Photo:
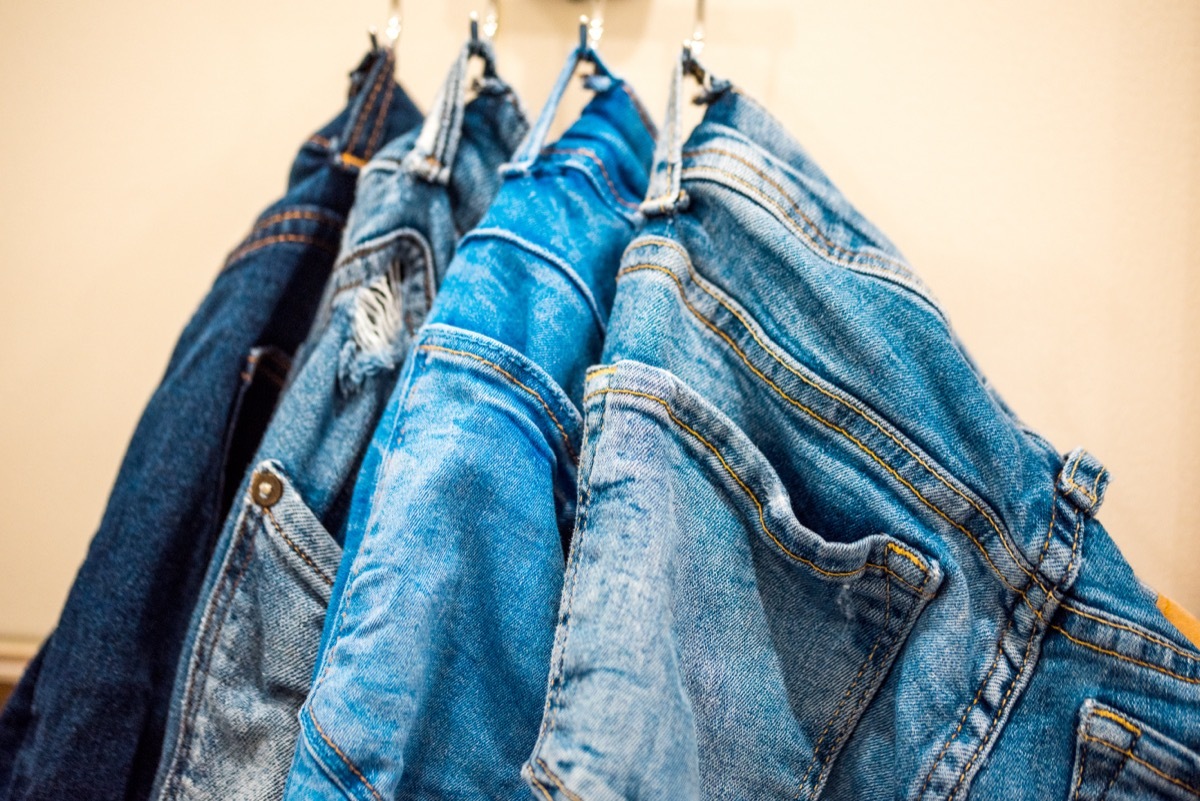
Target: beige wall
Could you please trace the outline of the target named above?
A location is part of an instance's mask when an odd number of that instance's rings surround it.
[[[1013,406],[1064,451],[1083,443],[1109,465],[1115,478],[1101,516],[1144,580],[1200,610],[1200,543],[1198,387],[1200,250],[1200,3],[1195,0],[1085,0],[1046,2],[710,0],[708,64],[766,103],[817,157],[852,199],[900,245],[942,300],[968,346]],[[92,6],[53,0],[5,0],[0,6],[0,603],[0,637],[40,637],[50,629],[99,517],[129,434],[180,330],[221,263],[261,207],[279,193],[296,144],[340,106],[346,73],[361,54],[364,27],[386,16],[386,2],[293,0],[157,3],[123,0]],[[614,67],[633,79],[653,111],[663,107],[671,58],[690,25],[691,4],[677,0],[611,0],[603,49]],[[562,0],[506,0],[498,45],[502,69],[536,110],[573,39],[572,18],[581,8]],[[416,99],[427,106],[465,31],[470,2],[409,2],[399,73]]]

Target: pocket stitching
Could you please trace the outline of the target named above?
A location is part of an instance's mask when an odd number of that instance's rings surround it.
[[[270,508],[261,509],[278,534],[294,553],[310,567],[322,581],[331,588],[335,581],[327,575],[312,558],[291,539],[285,532]]]

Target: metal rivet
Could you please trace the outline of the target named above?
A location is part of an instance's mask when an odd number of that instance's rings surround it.
[[[256,503],[265,508],[273,506],[281,497],[283,493],[282,483],[278,477],[271,473],[264,471],[253,474],[250,487],[252,498]]]

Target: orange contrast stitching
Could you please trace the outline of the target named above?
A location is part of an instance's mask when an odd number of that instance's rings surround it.
[[[701,434],[677,417],[670,405],[666,400],[657,396],[632,390],[609,388],[594,391],[584,398],[584,402],[597,395],[613,393],[638,397],[653,401],[662,406],[671,420],[698,440],[717,457],[723,467],[752,501],[757,508],[760,526],[767,535],[789,558],[806,565],[815,571],[825,576],[838,578],[857,575],[869,568],[879,570],[894,577],[923,597],[922,589],[915,586],[887,566],[868,562],[861,567],[850,571],[830,571],[821,567],[814,562],[794,552],[781,542],[766,524],[764,507],[755,493],[732,468],[718,449]],[[928,571],[921,566],[922,573],[928,577]]]
[[[597,165],[604,179],[608,185],[615,199],[626,207],[636,209],[639,204],[627,200],[621,195],[602,161],[594,152],[585,149],[553,148],[548,148],[542,151],[545,154],[576,155],[587,158]]]
[[[343,223],[341,219],[332,215],[317,211],[305,210],[293,210],[273,215],[259,221],[255,224],[250,233],[250,237],[256,232],[280,222],[295,219],[310,220],[329,224],[340,228]]]
[[[1093,737],[1085,732],[1080,735],[1082,739],[1104,746],[1119,753],[1141,765],[1164,780],[1169,782],[1200,798],[1200,789],[1191,786],[1169,775],[1150,763],[1140,758],[1127,749],[1123,749],[1100,738]]]
[[[336,255],[336,248],[323,241],[310,236],[299,234],[280,234],[253,241],[235,251],[227,258],[225,266],[227,268],[251,253],[261,248],[281,243],[307,244],[329,253]]]
[[[371,793],[374,798],[378,801],[382,801],[382,797],[373,785],[334,742],[327,735],[315,717],[311,707],[308,707],[308,715],[324,742],[331,747],[342,761]]]
[[[363,167],[369,162],[365,159],[357,156],[349,152],[342,152],[340,156],[341,161],[345,164],[359,168]]]
[[[511,374],[495,363],[469,352],[433,345],[426,344],[419,347],[418,350],[443,352],[473,359],[493,368],[519,387],[536,398],[550,417],[559,431],[565,446],[573,462],[577,462],[578,458],[571,444],[567,433],[549,405],[538,392],[521,382]]]
[[[327,148],[332,144],[330,140],[317,134],[313,134],[309,139],[308,142],[322,147]]]
[[[1094,716],[1106,718],[1115,722],[1136,736],[1141,736],[1143,732],[1139,727],[1121,716],[1104,709],[1094,709],[1092,713]]]
[[[347,141],[347,151],[352,151],[364,125],[380,89],[388,79],[390,70],[386,69],[386,64],[384,68],[379,70],[371,91],[357,119],[351,135]],[[390,64],[393,60],[387,56],[386,61]]]
[[[1051,623],[1049,627],[1059,632],[1070,641],[1078,645],[1089,648],[1098,652],[1151,669],[1190,684],[1200,684],[1200,678],[1191,678],[1157,665],[1134,658],[1118,652],[1107,649],[1089,641],[1076,638],[1059,625]]]
[[[531,769],[529,772],[529,779],[544,798],[548,801],[553,801],[553,798],[545,787],[538,779]]]
[[[385,95],[380,109],[377,113],[370,138],[368,141],[365,154],[368,158],[375,153],[379,138],[384,129],[384,123],[393,98],[393,92],[389,91]]]
[[[289,538],[281,526],[270,508],[263,508],[264,512],[279,535],[285,542],[305,563],[309,565],[328,586],[332,587],[334,582],[295,542]]]

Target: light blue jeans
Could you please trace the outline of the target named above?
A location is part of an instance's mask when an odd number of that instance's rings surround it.
[[[654,141],[628,88],[596,62],[589,84],[595,94],[578,121],[553,146],[542,148],[560,99],[584,52],[571,57],[545,109],[506,173],[499,196],[478,228],[464,238],[365,458],[351,510],[347,546],[356,542],[338,605],[330,612],[317,679],[300,715],[301,732],[286,799],[527,799],[519,771],[537,733],[565,560],[564,540],[572,529],[584,375],[600,352],[621,253],[633,235]]]
[[[154,796],[163,799],[277,799],[282,795],[298,732],[297,712],[309,688],[325,615],[341,556],[344,526],[357,468],[410,345],[452,256],[459,230],[471,227],[482,215],[500,183],[496,170],[511,154],[527,127],[510,89],[495,77],[490,50],[476,46],[463,50],[423,127],[387,145],[363,168],[338,262],[327,286],[314,329],[298,355],[294,371],[227,522],[197,607],[179,672]],[[485,58],[485,73],[478,97],[464,106],[468,59],[472,51]]]
[[[602,362],[588,377],[576,530],[565,581],[542,727],[525,772],[537,798],[558,800],[699,799],[1194,799],[1200,795],[1200,652],[1156,610],[1154,595],[1139,583],[1095,517],[1109,473],[1082,449],[1064,457],[1012,415],[967,356],[935,301],[892,244],[851,206],[806,154],[761,107],[723,82],[709,86],[705,119],[684,144],[678,131],[682,70],[677,70],[641,229],[625,254]],[[1088,340],[1059,343],[1063,358],[1087,358]]]

